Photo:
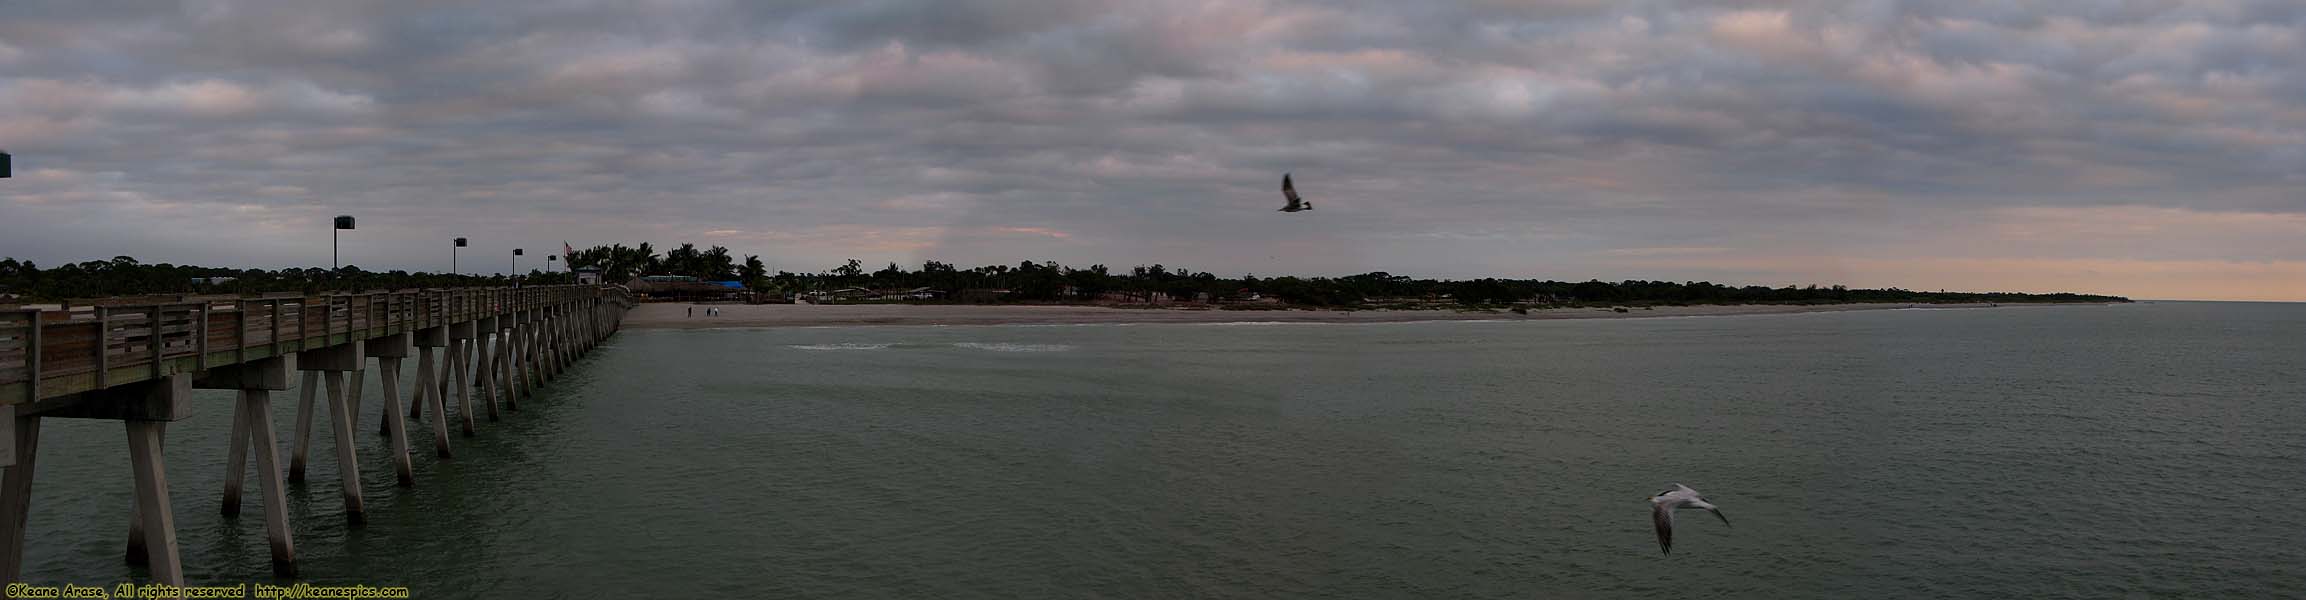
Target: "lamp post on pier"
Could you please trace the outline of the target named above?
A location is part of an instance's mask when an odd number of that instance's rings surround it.
[[[355,229],[355,218],[348,215],[340,215],[333,218],[332,237],[332,271],[340,267],[338,247],[338,231]]]
[[[454,238],[452,249],[452,274],[462,274],[457,265],[457,248],[468,247],[468,242],[467,238],[461,237]]]

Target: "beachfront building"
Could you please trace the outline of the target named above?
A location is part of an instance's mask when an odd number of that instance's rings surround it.
[[[807,292],[801,295],[803,299],[813,304],[830,303],[835,303],[843,301],[859,301],[869,299],[873,296],[873,292],[869,289],[858,287],[847,287],[830,290],[819,290]]]
[[[1008,289],[978,288],[960,290],[955,296],[958,301],[976,303],[988,303],[1002,300],[1012,292]]]
[[[1452,294],[1430,294],[1419,296],[1370,297],[1363,299],[1362,304],[1367,307],[1378,308],[1383,307],[1413,309],[1438,308],[1452,306],[1457,304]]]
[[[652,275],[634,278],[626,286],[646,301],[743,301],[746,297],[745,289],[740,282],[710,282],[696,277],[668,275]]]
[[[920,287],[905,289],[871,289],[859,287],[847,287],[831,290],[824,290],[808,292],[801,295],[802,299],[815,303],[827,303],[865,301],[914,301],[942,299],[947,294],[943,291],[927,287]]]
[[[882,300],[935,300],[943,297],[944,292],[927,287],[918,287],[909,289],[889,289],[876,292],[875,298]]]
[[[1130,290],[1114,290],[1101,293],[1098,297],[1099,302],[1125,304],[1146,304],[1159,305],[1171,303],[1173,299],[1167,292]]]

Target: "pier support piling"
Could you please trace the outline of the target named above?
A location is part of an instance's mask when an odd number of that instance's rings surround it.
[[[184,582],[170,504],[161,443],[167,421],[128,420],[126,424],[130,459],[135,484],[137,521],[141,528],[141,535],[137,536],[144,545],[146,566],[155,582],[181,586]]]
[[[331,409],[331,423],[336,439],[339,473],[347,519],[353,523],[358,524],[365,521],[364,506],[360,485],[357,451],[352,439],[351,411],[344,381],[346,371],[330,371],[323,374]]]
[[[241,390],[240,418],[244,417],[250,421],[248,444],[255,449],[256,465],[264,495],[266,527],[273,568],[276,575],[287,577],[295,576],[293,537],[289,522],[285,494],[285,485],[280,475],[276,437],[273,432],[271,407],[268,390]]]
[[[546,337],[543,341],[541,350],[543,354],[543,374],[548,381],[557,378],[560,368],[559,346],[561,333],[559,329],[562,323],[553,310],[548,308],[545,312],[543,319],[543,328],[546,333]]]
[[[365,514],[360,485],[356,443],[352,435],[354,408],[345,379],[347,372],[358,376],[365,361],[364,343],[346,343],[302,352],[297,355],[298,368],[310,373],[319,372],[325,388],[330,415],[330,425],[334,434],[347,519],[356,525],[365,521]],[[307,410],[299,415],[301,433],[308,435],[309,422],[315,412]],[[297,458],[301,459],[309,452],[308,436],[299,446]],[[299,475],[296,463],[292,461],[291,471]]]
[[[227,439],[228,469],[222,496],[221,513],[226,517],[236,517],[239,513],[244,476],[248,459],[249,419],[241,402],[236,404],[231,430]]]
[[[5,419],[11,429],[9,444],[13,452],[12,463],[0,470],[0,584],[20,583],[32,480],[35,469],[41,421],[37,415],[21,415],[15,406],[0,407],[0,419]]]
[[[448,373],[447,381],[452,383],[459,408],[462,435],[469,437],[477,435],[474,422],[474,408],[470,392],[471,375],[470,371],[471,355],[470,350],[474,335],[475,321],[460,322],[448,325],[448,332],[453,359],[452,371]]]
[[[352,422],[357,430],[357,418],[363,395],[366,368],[348,370],[348,385],[346,402],[347,406],[346,418]]]
[[[508,411],[519,412],[519,398],[526,390],[526,385],[518,376],[516,363],[520,334],[517,314],[506,316],[502,331],[504,343],[500,344],[498,373],[504,384],[506,407]]]
[[[193,380],[194,389],[233,390],[237,392],[231,436],[228,440],[228,471],[222,507],[225,517],[238,516],[249,454],[254,453],[274,571],[281,576],[294,577],[293,535],[290,527],[270,402],[270,392],[290,389],[290,372],[297,371],[294,354],[213,368]]]
[[[23,413],[43,417],[119,420],[125,423],[134,490],[127,560],[131,565],[147,565],[154,581],[182,586],[183,580],[166,480],[162,449],[166,424],[189,416],[193,376],[185,373],[164,373],[155,378],[44,400],[15,408]]]
[[[318,371],[303,371],[299,392],[296,429],[292,450],[291,459],[286,480],[291,483],[304,483],[311,436],[311,423],[316,391],[320,387]]]
[[[431,422],[436,454],[439,458],[447,459],[452,457],[445,412],[444,399],[434,381],[442,376],[436,372],[436,366],[445,366],[445,362],[436,364],[432,357],[436,348],[444,348],[448,345],[446,327],[433,327],[416,331],[413,338],[418,351],[419,366],[417,384],[418,404],[429,406],[432,412]]]
[[[531,398],[535,398],[537,388],[541,386],[542,379],[538,372],[536,349],[536,341],[539,335],[535,311],[523,311],[519,319],[520,332],[517,363],[519,374],[524,388]]]
[[[399,377],[402,360],[409,355],[413,344],[410,334],[402,333],[366,341],[364,351],[377,358],[380,370],[384,425],[389,442],[398,485],[410,488],[414,483],[412,467],[405,430],[405,423],[400,417]]]
[[[502,344],[496,317],[490,316],[477,319],[474,343],[478,349],[474,367],[477,372],[477,381],[473,382],[479,391],[480,400],[485,404],[488,419],[492,422],[502,421],[498,403],[498,391],[494,374],[496,370],[496,354]]]

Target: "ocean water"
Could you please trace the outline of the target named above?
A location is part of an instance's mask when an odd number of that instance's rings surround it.
[[[2159,302],[2125,305],[1574,321],[1297,325],[879,327],[621,332],[516,414],[456,443],[456,459],[433,460],[428,429],[413,426],[418,485],[397,489],[375,430],[375,382],[358,430],[369,523],[351,528],[341,517],[331,434],[319,427],[310,480],[291,495],[302,577],[313,582],[412,586],[419,597],[679,597],[721,593],[784,598],[1405,598],[1656,597],[1793,598],[2306,597],[2306,350],[2306,305]],[[121,563],[130,494],[119,424],[49,419],[41,452],[26,575],[35,582],[111,583],[142,575]],[[202,412],[170,428],[167,460],[185,567],[195,582],[271,581],[259,502],[231,520],[217,514],[229,396],[207,392]],[[1656,548],[1645,498],[1676,481],[1704,491],[1735,526],[1686,513],[1670,557]],[[293,392],[275,397],[282,443],[289,439]]]

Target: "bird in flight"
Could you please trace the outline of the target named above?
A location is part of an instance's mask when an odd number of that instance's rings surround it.
[[[1303,200],[1295,190],[1289,174],[1285,172],[1282,190],[1287,200],[1285,207],[1277,210],[1281,212],[1295,212],[1312,210],[1310,203]]]
[[[1653,519],[1659,544],[1663,553],[1670,554],[1670,550],[1676,510],[1683,507],[1704,509],[1723,521],[1725,526],[1730,523],[1717,507],[1702,497],[1698,491],[1676,482],[1674,488],[1662,491],[1650,498],[1653,508]]]

